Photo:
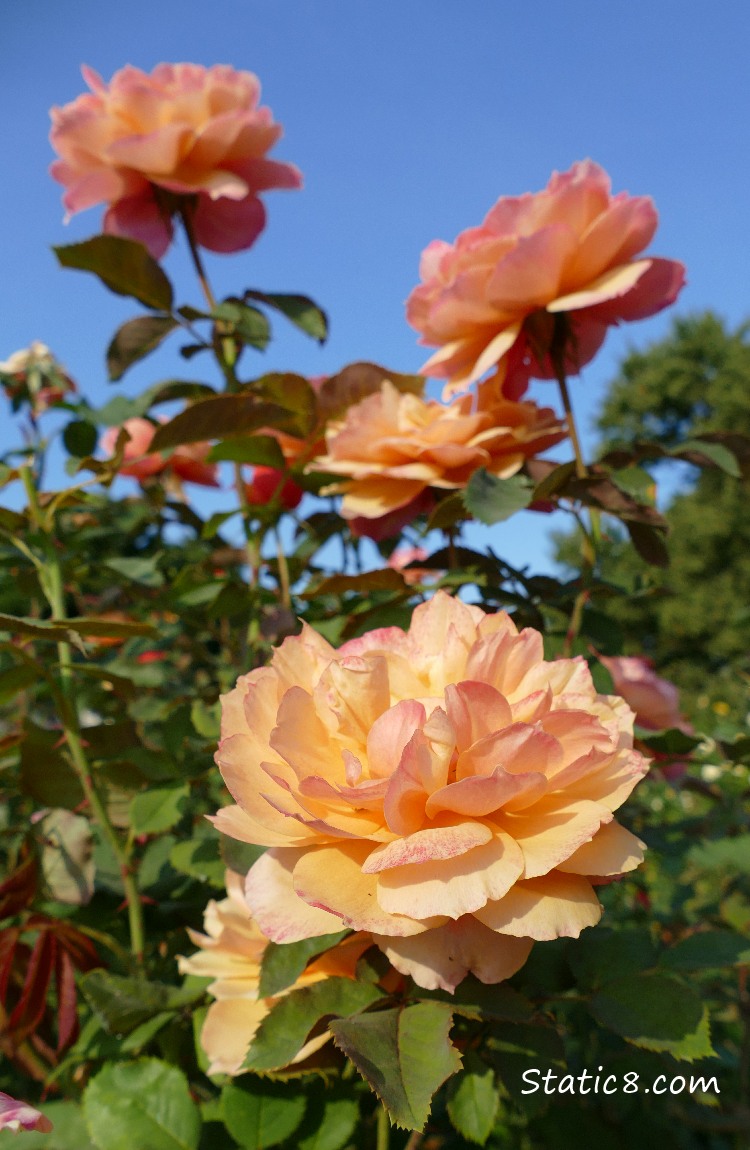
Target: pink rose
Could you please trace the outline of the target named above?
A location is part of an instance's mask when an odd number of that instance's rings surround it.
[[[217,762],[237,805],[222,809],[214,819],[217,829],[233,837],[271,848],[250,868],[245,889],[248,905],[263,935],[281,944],[348,928],[370,932],[393,966],[423,987],[453,989],[470,971],[487,984],[507,979],[524,964],[534,941],[577,935],[602,915],[593,884],[639,865],[642,844],[612,817],[647,769],[647,761],[632,746],[632,711],[620,698],[597,695],[587,665],[581,658],[544,661],[541,635],[530,629],[519,632],[506,612],[491,615],[440,592],[415,610],[408,633],[394,626],[376,630],[334,649],[311,627],[282,643],[268,667],[250,671],[222,701],[222,727]]]
[[[407,320],[421,335],[420,343],[439,348],[421,369],[424,374],[446,379],[446,394],[462,389],[497,365],[506,376],[506,395],[516,399],[530,376],[556,378],[550,353],[554,341],[562,340],[566,373],[575,374],[592,358],[604,340],[608,325],[651,316],[673,302],[685,281],[682,263],[654,257],[634,258],[652,241],[658,217],[650,198],[610,194],[610,178],[591,160],[574,164],[568,173],[554,173],[545,191],[499,199],[481,225],[462,232],[454,244],[434,240],[423,252],[420,270],[422,283],[413,290],[407,302]]]
[[[95,71],[85,66],[81,71],[91,90],[63,107],[52,108],[51,144],[61,158],[51,165],[52,177],[65,186],[64,203],[69,216],[99,203],[107,204],[103,231],[140,240],[156,259],[165,254],[173,235],[172,215],[188,207],[197,243],[212,251],[231,252],[250,247],[265,226],[265,210],[258,194],[269,189],[301,187],[301,175],[294,165],[265,158],[283,132],[268,108],[259,106],[260,86],[257,76],[225,66],[206,67],[188,64],[159,64],[150,75],[130,65],[116,73],[108,86]]]
[[[609,672],[616,692],[622,696],[635,713],[637,725],[650,730],[677,728],[690,735],[694,729],[679,710],[679,689],[672,683],[655,674],[651,661],[641,656],[597,656]]]
[[[50,1120],[38,1110],[26,1103],[19,1101],[0,1091],[0,1130],[7,1129],[17,1133],[21,1130],[30,1131],[36,1130],[42,1133],[52,1132],[53,1126]]]
[[[205,486],[218,486],[218,467],[205,461],[210,448],[208,442],[180,445],[168,459],[163,453],[147,454],[157,427],[147,419],[137,417],[125,421],[123,426],[130,436],[124,450],[124,462],[118,473],[143,481],[163,472],[167,472],[181,480]],[[113,456],[120,428],[108,428],[102,437],[100,446],[109,457]],[[167,417],[161,417],[159,422],[167,422]]]

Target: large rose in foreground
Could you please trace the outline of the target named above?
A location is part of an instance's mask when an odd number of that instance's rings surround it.
[[[354,978],[357,960],[372,943],[368,935],[354,935],[313,961],[293,985],[274,998],[259,997],[261,964],[268,941],[261,933],[251,916],[243,897],[241,877],[230,870],[226,875],[227,899],[209,902],[204,915],[204,934],[188,929],[191,941],[200,948],[196,954],[178,959],[180,972],[214,979],[207,989],[216,1000],[209,1007],[201,1032],[201,1044],[209,1059],[208,1073],[236,1075],[240,1072],[248,1048],[260,1024],[280,996],[333,975]],[[304,1045],[294,1059],[295,1063],[302,1062],[331,1038],[326,1031]]]
[[[395,627],[374,631],[335,650],[311,628],[281,644],[268,668],[251,671],[223,699],[222,736],[216,761],[238,805],[221,810],[214,821],[223,833],[270,848],[249,871],[245,895],[261,931],[276,942],[290,942],[349,927],[369,932],[396,968],[425,987],[453,989],[469,971],[488,984],[507,978],[523,964],[534,941],[576,935],[602,914],[592,882],[630,870],[641,860],[641,843],[612,817],[647,768],[646,760],[632,749],[632,712],[620,698],[598,696],[582,658],[544,662],[541,634],[529,629],[519,633],[507,613],[488,615],[440,592],[416,609],[408,634]]]
[[[83,67],[83,75],[91,90],[67,105],[51,109],[51,143],[61,158],[51,165],[51,175],[65,186],[64,205],[70,215],[102,202],[108,204],[103,231],[142,241],[156,259],[165,253],[173,237],[172,214],[189,202],[196,242],[213,251],[230,252],[250,247],[265,225],[265,210],[257,194],[268,189],[300,187],[302,177],[293,165],[269,159],[265,156],[283,132],[268,108],[259,106],[260,86],[257,76],[225,66],[205,67],[187,64],[161,64],[149,75],[131,65],[117,72],[108,86],[91,68]]]
[[[349,408],[344,419],[330,423],[326,434],[327,452],[307,468],[343,476],[343,481],[324,489],[324,493],[343,493],[342,517],[376,519],[411,505],[429,489],[452,490],[465,487],[472,473],[482,467],[502,479],[514,475],[528,458],[536,455],[565,438],[566,432],[551,408],[539,408],[533,403],[512,402],[495,396],[488,402],[468,395],[445,404],[408,393],[401,393],[386,379],[380,390]]]
[[[422,283],[413,290],[407,303],[407,319],[421,334],[421,343],[440,348],[421,369],[423,373],[448,380],[447,392],[467,386],[500,362],[509,375],[507,394],[518,395],[516,376],[554,378],[556,371],[550,354],[557,340],[567,374],[575,374],[592,358],[604,340],[609,325],[653,315],[673,302],[684,282],[684,267],[679,262],[655,257],[635,258],[650,243],[657,225],[657,214],[649,198],[610,193],[610,179],[599,166],[589,160],[575,164],[567,173],[554,173],[546,189],[538,193],[499,199],[480,226],[463,231],[453,244],[435,240],[424,250],[420,268]]]

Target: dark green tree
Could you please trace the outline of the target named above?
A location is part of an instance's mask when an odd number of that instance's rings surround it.
[[[651,655],[658,669],[682,687],[687,708],[695,713],[719,699],[734,706],[747,699],[750,660],[750,468],[741,439],[726,441],[736,449],[743,476],[739,480],[720,469],[700,470],[683,463],[684,479],[668,507],[670,566],[664,570],[649,567],[637,556],[614,522],[609,520],[599,559],[601,575],[628,590],[627,596],[607,602],[607,614],[621,627],[624,652]],[[668,338],[627,356],[610,388],[597,422],[602,435],[602,452],[648,440],[670,448],[719,432],[750,436],[750,322],[731,332],[715,313],[677,319]],[[557,539],[557,559],[567,567],[578,567],[579,542],[575,536],[565,535]],[[675,463],[658,461],[647,464],[657,483]]]

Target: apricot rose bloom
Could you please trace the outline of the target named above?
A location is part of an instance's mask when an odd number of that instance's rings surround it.
[[[447,380],[446,394],[461,390],[499,364],[509,377],[506,394],[515,396],[529,377],[556,378],[551,352],[555,341],[561,340],[566,374],[575,374],[590,361],[603,342],[608,326],[653,315],[673,302],[684,283],[684,266],[677,261],[653,257],[637,258],[654,236],[658,218],[651,199],[620,193],[612,197],[610,179],[598,165],[588,160],[574,164],[567,173],[554,172],[546,189],[537,193],[499,199],[480,225],[462,232],[453,245],[436,239],[424,251],[420,267],[422,283],[413,290],[407,302],[407,320],[421,335],[420,343],[440,349],[421,368],[422,373]]]
[[[159,64],[150,75],[130,65],[117,72],[108,85],[88,66],[81,70],[90,90],[65,106],[52,108],[50,142],[61,158],[51,165],[52,177],[65,186],[63,201],[69,216],[99,203],[107,204],[103,231],[142,241],[157,260],[167,251],[173,235],[172,215],[189,203],[195,239],[201,246],[216,252],[233,252],[249,247],[265,226],[265,209],[258,194],[269,189],[301,187],[301,175],[295,166],[265,156],[283,133],[268,108],[259,106],[260,84],[256,75],[226,67],[183,64]]]
[[[567,435],[551,408],[539,408],[533,403],[516,403],[501,398],[482,408],[470,394],[446,404],[399,391],[386,379],[380,390],[350,408],[343,419],[329,424],[326,436],[327,452],[307,468],[343,476],[343,481],[324,489],[324,493],[340,493],[344,496],[341,513],[344,518],[378,519],[410,504],[429,488],[448,490],[464,487],[473,472],[481,467],[503,479],[516,473],[529,456],[537,455]]]
[[[639,865],[642,844],[612,818],[648,766],[632,745],[633,714],[621,698],[597,695],[586,662],[580,658],[544,661],[541,634],[530,629],[519,632],[506,612],[491,615],[440,592],[415,610],[409,632],[393,627],[376,630],[334,649],[309,626],[275,650],[270,666],[249,672],[222,700],[222,734],[216,760],[236,803],[214,816],[219,831],[269,848],[252,867],[246,881],[246,900],[263,934],[281,944],[347,928],[369,932],[395,968],[425,987],[453,990],[469,971],[488,984],[506,979],[523,965],[535,940],[577,935],[602,915],[593,884]]]
[[[188,929],[191,941],[200,948],[196,954],[178,959],[180,972],[215,979],[207,988],[216,1001],[210,1005],[201,1032],[201,1044],[209,1059],[208,1073],[236,1075],[240,1072],[248,1048],[260,1024],[278,998],[294,989],[311,984],[329,976],[354,977],[357,960],[371,944],[370,937],[359,935],[349,938],[311,963],[292,987],[273,998],[259,998],[260,965],[268,942],[251,917],[243,896],[241,876],[229,871],[226,876],[227,898],[217,902],[211,899],[204,914],[204,934]],[[330,1036],[327,1031],[303,1046],[293,1061],[302,1062],[323,1045]]]

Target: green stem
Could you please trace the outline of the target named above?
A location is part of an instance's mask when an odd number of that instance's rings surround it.
[[[60,673],[60,686],[55,695],[71,763],[78,778],[93,816],[114,854],[120,870],[128,908],[131,950],[136,962],[142,963],[145,939],[141,901],[136,881],[130,865],[130,855],[121,842],[108,816],[105,805],[95,785],[81,738],[74,678],[72,672],[72,655],[69,643],[61,640],[57,645]],[[54,620],[62,622],[66,617],[64,582],[61,567],[54,548],[54,541],[50,539],[44,579],[40,580]],[[21,469],[23,482],[28,496],[31,517],[37,530],[45,530],[45,525],[30,469],[26,467]]]
[[[288,565],[281,538],[277,528],[275,534],[277,549],[277,554],[279,585],[282,605],[291,610],[290,579]]]
[[[388,1150],[390,1139],[390,1125],[387,1112],[384,1106],[380,1105],[377,1115],[377,1133],[376,1150]]]

